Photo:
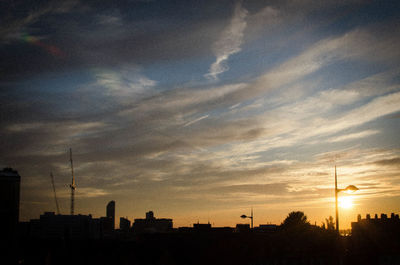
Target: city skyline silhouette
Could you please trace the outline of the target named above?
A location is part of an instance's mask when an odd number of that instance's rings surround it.
[[[241,214],[240,218],[250,218],[250,223],[239,223],[234,227],[217,227],[210,223],[195,223],[190,227],[174,227],[172,218],[158,218],[153,211],[147,211],[144,218],[135,218],[132,223],[128,218],[120,218],[119,230],[115,225],[117,203],[113,200],[107,203],[104,210],[105,216],[97,218],[90,215],[74,214],[74,195],[71,195],[71,214],[63,214],[52,212],[44,212],[39,219],[32,219],[28,222],[19,222],[19,207],[20,177],[17,171],[10,168],[5,168],[0,171],[1,201],[2,208],[0,214],[2,233],[1,242],[5,246],[1,261],[6,264],[83,264],[249,264],[259,263],[264,264],[352,264],[361,262],[363,264],[397,264],[400,260],[400,243],[398,239],[400,235],[400,219],[397,213],[376,215],[357,216],[357,221],[351,223],[351,230],[341,232],[338,226],[339,222],[336,214],[336,220],[330,215],[321,226],[311,223],[306,214],[301,211],[293,211],[288,214],[281,224],[263,224],[253,227],[254,215],[253,207],[250,215]],[[351,185],[345,189],[335,188],[335,192],[358,189]]]

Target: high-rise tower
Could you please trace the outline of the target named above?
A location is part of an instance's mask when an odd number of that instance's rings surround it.
[[[20,176],[17,171],[10,168],[5,168],[0,171],[0,228],[2,231],[2,235],[8,238],[16,236],[16,231],[19,219],[19,213],[20,191]]]
[[[106,211],[106,217],[112,220],[112,230],[116,229],[115,228],[115,201],[111,200],[113,201],[111,201],[107,204]]]

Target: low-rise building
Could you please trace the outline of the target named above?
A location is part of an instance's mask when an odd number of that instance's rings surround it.
[[[361,215],[358,215],[357,222],[351,222],[352,230],[352,235],[354,238],[367,237],[378,237],[384,235],[389,235],[400,234],[400,219],[398,214],[391,213],[390,219],[386,214],[381,214],[380,219],[376,213],[373,219],[368,213],[365,219],[362,218]]]
[[[94,237],[95,235],[92,216],[88,215],[66,215],[56,214],[53,212],[46,212],[38,219],[34,219],[30,221],[29,233],[30,236],[49,239],[68,238],[74,239],[81,238],[85,238]]]
[[[130,229],[131,225],[131,221],[126,218],[122,217],[120,217],[120,230],[123,231],[127,232]]]
[[[261,233],[268,233],[277,231],[278,227],[277,225],[273,224],[261,224],[257,227],[254,227],[254,232]]]
[[[171,219],[165,218],[161,218],[159,219],[154,217],[154,212],[150,211],[146,213],[146,218],[144,219],[134,219],[134,224],[133,222],[132,228],[133,232],[137,234],[150,233],[163,233],[172,232],[173,230],[173,220]]]

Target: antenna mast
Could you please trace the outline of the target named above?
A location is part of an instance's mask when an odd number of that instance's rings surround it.
[[[54,177],[52,172],[50,173],[52,184],[52,185],[54,193],[55,202],[56,204],[57,214],[60,214],[60,212],[57,198],[55,186],[54,181]]]
[[[73,167],[72,153],[72,149],[70,147],[70,160],[71,166],[72,182],[70,185],[71,191],[71,215],[74,215],[74,195],[76,187],[75,182],[74,172]]]

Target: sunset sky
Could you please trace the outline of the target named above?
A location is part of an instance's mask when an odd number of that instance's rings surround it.
[[[69,214],[71,175],[68,150],[72,147],[76,180],[75,213],[104,216],[107,201],[116,200],[116,217],[143,218],[146,211],[153,210],[156,217],[174,218],[174,228],[209,221],[216,226],[233,226],[247,221],[239,218],[253,207],[255,225],[270,223],[280,224],[290,211],[303,210],[310,221],[319,225],[330,215],[334,216],[334,166],[337,165],[339,189],[354,184],[361,190],[351,195],[340,194],[341,200],[352,200],[350,207],[340,209],[341,228],[348,228],[358,215],[400,212],[400,1],[197,1],[140,0],[108,1],[68,1],[6,0],[0,2],[0,167],[12,167],[21,174],[20,220],[36,218],[45,211],[56,211],[49,172],[53,172],[62,213]]]

